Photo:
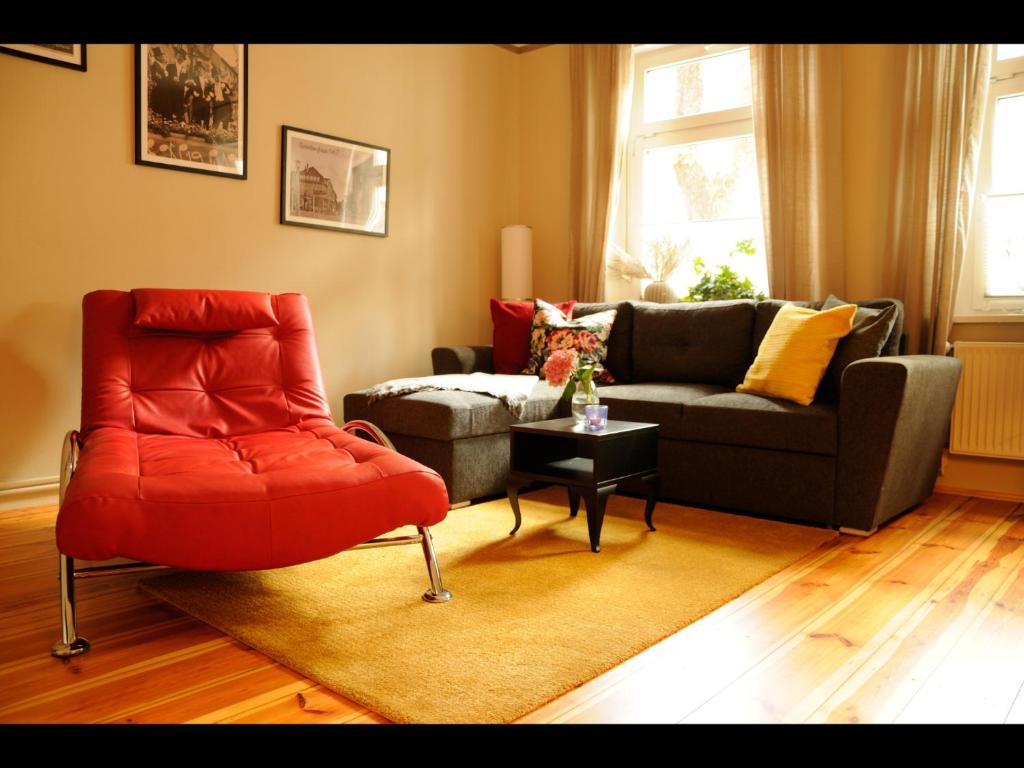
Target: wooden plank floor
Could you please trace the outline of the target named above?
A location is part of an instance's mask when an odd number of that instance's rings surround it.
[[[1024,723],[1024,504],[938,494],[867,539],[840,536],[726,606],[616,668],[522,718],[524,722],[965,722]],[[379,723],[385,720],[138,590],[134,576],[92,578],[79,584],[79,614],[97,648],[65,664],[48,656],[58,631],[52,506],[0,513],[0,722],[212,723]]]

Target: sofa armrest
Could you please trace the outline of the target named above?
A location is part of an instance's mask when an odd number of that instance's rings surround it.
[[[493,373],[492,346],[452,346],[434,348],[431,353],[434,375],[451,374],[465,374],[477,372]]]
[[[932,493],[948,434],[950,416],[961,372],[961,362],[955,358],[929,355],[876,357],[858,361],[846,367],[842,378],[839,406],[835,525],[861,531],[872,531],[888,519],[923,501]]]

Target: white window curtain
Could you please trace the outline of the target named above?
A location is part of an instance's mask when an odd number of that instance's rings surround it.
[[[986,108],[992,55],[992,45],[952,44],[948,45],[909,45],[902,49],[904,80],[901,102],[898,106],[899,146],[885,274],[887,290],[904,301],[909,352],[945,354],[969,229]]]
[[[842,182],[842,63],[839,45],[752,45],[751,50],[753,118],[771,297],[792,300],[821,300],[829,293],[845,295]]]
[[[606,258],[621,184],[621,175],[628,139],[633,60],[631,45],[571,45],[570,53],[571,113],[572,117],[570,227],[570,282],[575,298],[581,301],[600,301],[604,299]]]

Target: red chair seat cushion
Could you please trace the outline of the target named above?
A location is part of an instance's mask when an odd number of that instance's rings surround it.
[[[329,418],[308,419],[291,427],[222,438],[143,433],[115,427],[99,427],[86,436],[78,466],[57,519],[57,544],[61,552],[78,559],[99,560],[122,557],[198,570],[243,570],[282,567],[325,557],[406,525],[431,526],[445,519],[449,497],[438,473],[406,457],[340,430]]]

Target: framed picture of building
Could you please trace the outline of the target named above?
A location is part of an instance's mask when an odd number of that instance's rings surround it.
[[[135,47],[136,88],[135,99],[135,159],[137,164],[242,179],[247,179],[248,46],[243,44],[140,44]]]
[[[39,43],[35,44],[0,44],[0,52],[24,58],[82,71],[87,70],[86,49],[86,44],[52,44]]]
[[[282,126],[281,223],[320,228],[386,237],[388,233],[390,150],[382,147],[289,126]]]

